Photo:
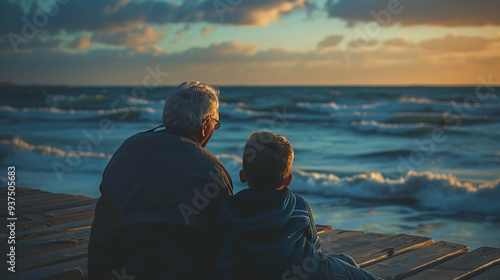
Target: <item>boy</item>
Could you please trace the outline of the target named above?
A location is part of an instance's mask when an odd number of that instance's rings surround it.
[[[247,141],[243,157],[243,168],[240,172],[241,183],[248,183],[249,188],[241,191],[233,196],[226,196],[221,202],[219,209],[219,217],[228,227],[220,254],[214,266],[214,279],[325,279],[378,279],[359,268],[351,258],[345,255],[327,256],[319,253],[320,243],[315,227],[311,208],[305,199],[292,193],[288,188],[292,178],[291,168],[294,155],[291,145],[285,137],[269,132],[254,132]]]

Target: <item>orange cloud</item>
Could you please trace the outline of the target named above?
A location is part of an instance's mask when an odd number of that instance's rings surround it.
[[[344,37],[341,35],[332,35],[325,38],[317,44],[318,48],[326,48],[338,46],[343,39]]]
[[[434,38],[422,41],[418,45],[423,49],[441,53],[460,52],[466,52],[479,51],[486,50],[490,46],[496,43],[500,43],[500,37],[496,38],[488,38],[477,36],[472,37],[468,36],[458,35],[447,35],[446,37]]]
[[[0,73],[8,79],[19,76],[25,76],[35,81],[43,79],[53,83],[65,78],[71,83],[77,83],[83,74],[91,67],[92,77],[91,83],[115,84],[132,83],[143,70],[143,65],[159,65],[175,70],[175,79],[195,78],[199,80],[208,80],[215,84],[285,84],[302,85],[325,84],[359,84],[394,85],[417,84],[477,84],[479,76],[487,77],[491,75],[493,83],[500,83],[500,55],[495,49],[495,42],[484,49],[480,46],[476,46],[477,51],[469,51],[472,47],[450,52],[434,46],[434,42],[444,41],[448,44],[457,38],[444,36],[416,42],[401,38],[392,39],[362,50],[354,54],[349,64],[341,48],[333,48],[325,52],[315,48],[308,51],[293,51],[285,48],[261,49],[258,44],[246,43],[238,41],[215,43],[207,47],[195,47],[181,52],[165,53],[153,47],[139,47],[123,49],[90,50],[86,53],[58,54],[52,51],[44,50],[18,56],[15,60],[0,54],[1,59],[8,70]],[[61,70],[56,73],[38,72],[25,65],[47,65],[49,60],[51,66]],[[496,38],[469,36],[463,36],[465,41]],[[88,65],[86,70],[73,65]],[[425,48],[420,45],[430,44],[434,48]],[[177,79],[168,81],[176,84]],[[72,76],[63,76],[70,72]]]
[[[97,33],[92,36],[92,41],[106,44],[111,45],[115,45],[131,47],[147,46],[151,46],[159,44],[165,38],[167,30],[166,28],[159,30],[157,30],[151,26],[146,26],[144,27],[135,29],[131,31],[124,31],[111,34]]]
[[[305,0],[280,0],[276,1],[255,1],[255,3],[259,2],[258,5],[253,5],[252,1],[243,2],[241,6],[235,7],[235,12],[239,18],[239,22],[235,23],[238,25],[254,25],[265,26],[270,25],[271,22],[278,22],[282,14],[288,13],[296,8],[303,8],[311,1]],[[246,3],[248,2],[248,6]]]
[[[213,30],[213,27],[209,26],[205,26],[202,31],[202,35],[203,37],[207,37]]]
[[[213,43],[209,49],[211,55],[218,55],[222,56],[233,55],[252,56],[257,54],[259,49],[259,44],[256,43],[252,44],[248,44],[236,41],[230,41],[232,42],[220,43]]]
[[[71,45],[71,47],[75,49],[80,50],[88,49],[91,45],[91,37],[87,35],[88,36],[82,36],[75,39]]]

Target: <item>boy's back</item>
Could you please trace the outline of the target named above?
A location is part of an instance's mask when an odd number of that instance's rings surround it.
[[[245,189],[233,196],[227,196],[221,203],[219,210],[219,216],[228,226],[226,239],[216,264],[216,279],[281,279],[283,275],[286,279],[293,276],[308,275],[308,279],[315,279],[318,263],[318,254],[314,247],[316,245],[319,249],[319,240],[315,229],[311,211],[307,202],[304,198],[295,195],[287,188],[276,190]]]
[[[359,268],[352,258],[345,255],[326,256],[319,252],[320,243],[315,227],[311,208],[305,199],[292,193],[288,188],[292,178],[291,168],[294,156],[292,147],[285,137],[267,132],[255,132],[250,137],[245,146],[243,158],[243,168],[240,172],[241,183],[248,183],[249,188],[241,191],[233,196],[225,196],[218,209],[218,216],[228,227],[220,254],[214,266],[214,279],[267,279],[271,280],[286,279],[344,279],[377,280],[374,276]]]

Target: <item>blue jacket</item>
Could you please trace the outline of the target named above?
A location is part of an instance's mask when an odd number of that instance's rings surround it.
[[[282,279],[282,275],[296,266],[301,267],[318,258],[318,251],[320,244],[315,227],[311,208],[305,199],[292,193],[287,187],[281,190],[267,190],[245,189],[233,196],[225,196],[219,207],[219,217],[228,227],[220,253],[214,265],[214,279]],[[315,279],[317,275],[313,274],[307,279]]]
[[[124,276],[122,272],[134,276],[136,280],[145,279],[211,279],[211,267],[222,242],[224,233],[223,226],[217,215],[217,206],[222,196],[233,192],[233,185],[229,174],[219,160],[187,135],[171,129],[156,131],[149,131],[137,134],[126,140],[115,153],[105,169],[100,186],[101,195],[97,203],[90,235],[88,265],[89,279],[108,279],[117,278],[116,274]]]

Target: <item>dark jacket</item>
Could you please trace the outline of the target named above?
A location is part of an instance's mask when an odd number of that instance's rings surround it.
[[[315,227],[311,209],[306,200],[300,196],[294,194],[287,188],[280,190],[267,190],[245,189],[233,196],[226,196],[221,202],[219,209],[219,217],[229,226],[218,258],[214,266],[214,279],[282,279],[284,272],[292,275],[294,266],[301,268],[308,265],[312,266],[310,262],[318,259],[318,251],[320,244]],[[315,279],[317,271],[314,271],[307,279]]]
[[[88,265],[89,279],[111,279],[120,276],[126,279],[123,274],[136,276],[135,280],[148,279],[210,279],[211,266],[222,241],[223,233],[223,226],[217,215],[217,206],[222,195],[234,193],[230,175],[218,159],[188,136],[171,129],[156,131],[152,130],[134,135],[125,141],[113,156],[105,169],[100,187],[101,195],[97,203],[90,236]]]

